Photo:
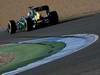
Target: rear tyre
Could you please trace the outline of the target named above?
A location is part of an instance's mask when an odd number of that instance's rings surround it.
[[[31,31],[33,28],[34,23],[30,17],[26,18],[26,23],[27,21],[26,27],[26,31]]]
[[[48,17],[51,25],[52,23],[53,25],[58,23],[59,19],[58,20],[58,15],[56,11],[51,11],[53,12],[50,12]]]
[[[17,29],[16,24],[14,20],[10,20],[8,23],[8,32],[11,34],[17,33],[16,32]]]

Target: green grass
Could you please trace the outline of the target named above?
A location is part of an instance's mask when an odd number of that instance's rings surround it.
[[[5,71],[10,71],[17,68],[25,65],[35,61],[42,58],[46,56],[48,56],[59,51],[60,50],[65,47],[65,44],[62,42],[43,42],[39,43],[27,44],[16,44],[16,43],[5,45],[1,45],[0,48],[0,53],[14,53],[15,57],[11,62],[4,64],[0,64],[0,73],[7,72]]]

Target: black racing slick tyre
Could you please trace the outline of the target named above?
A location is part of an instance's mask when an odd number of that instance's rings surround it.
[[[14,20],[10,20],[8,23],[8,32],[11,34],[17,33],[16,32],[17,29],[16,24]]]
[[[49,19],[50,24],[54,24],[53,25],[58,23],[59,20],[58,15],[56,11],[51,11],[53,12],[50,12],[48,17]]]
[[[26,31],[31,31],[33,28],[34,23],[30,17],[26,18],[26,23],[27,21],[26,27]]]

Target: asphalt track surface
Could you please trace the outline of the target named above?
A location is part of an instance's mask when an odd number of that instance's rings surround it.
[[[17,75],[100,75],[100,38],[99,40],[95,42],[95,43],[88,47],[84,49],[72,54],[61,59],[44,65],[38,67],[23,73]],[[15,42],[17,41],[30,39],[43,36],[55,36],[71,34],[89,33],[98,34],[100,37],[100,14],[98,14],[91,16],[82,18],[75,20],[71,20],[64,23],[58,24],[56,25],[43,28],[33,31],[29,32],[25,32],[19,33],[12,35],[10,35],[6,32],[1,32],[0,35],[0,44],[11,42]]]

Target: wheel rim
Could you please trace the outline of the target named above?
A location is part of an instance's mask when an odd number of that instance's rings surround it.
[[[11,24],[12,23],[8,22],[8,32],[11,33]]]
[[[27,26],[27,20],[25,18],[25,31],[28,31]]]

